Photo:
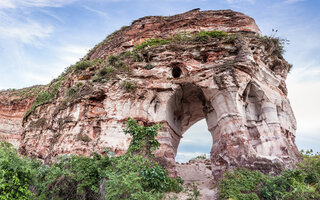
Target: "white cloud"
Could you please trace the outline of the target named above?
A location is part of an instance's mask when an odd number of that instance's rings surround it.
[[[94,13],[103,17],[108,17],[108,14],[102,11],[95,9],[85,6],[83,6],[85,9]]]
[[[0,9],[3,8],[13,8],[30,7],[60,7],[64,5],[69,4],[76,1],[77,0],[1,0],[0,3]]]
[[[44,13],[49,16],[53,18],[61,23],[65,23],[63,19],[58,15],[54,14],[51,12],[45,9],[41,9],[40,12]]]
[[[10,39],[16,40],[16,41],[28,44],[40,45],[39,44],[38,39],[43,39],[49,36],[53,30],[53,27],[49,25],[42,25],[34,21],[30,20],[28,20],[24,22],[20,22],[12,18],[8,17],[9,18],[3,19],[0,23],[0,38],[7,40]]]
[[[320,82],[319,78],[314,77],[320,77],[320,68],[307,69],[309,68],[296,68],[298,69],[293,69],[292,74],[290,74],[287,81],[288,85],[289,93],[289,98],[294,112],[297,119],[298,127],[298,133],[305,134],[309,134],[320,133],[320,108],[319,104],[320,94]]]
[[[89,47],[87,46],[82,46],[69,44],[69,45],[64,44],[64,45],[65,46],[56,48],[55,52],[56,50],[57,58],[64,64],[60,64],[65,67],[66,67],[71,64],[73,64],[78,61],[80,60],[78,59],[86,55],[89,49]]]
[[[190,127],[183,135],[183,137],[180,142],[184,142],[182,143],[186,145],[190,145],[195,144],[193,145],[201,144],[205,146],[211,146],[212,144],[212,138],[211,134],[208,130],[207,126],[206,121],[207,120],[203,119],[201,120]]]
[[[184,163],[190,160],[191,159],[201,155],[204,155],[204,153],[206,156],[206,158],[210,158],[210,154],[205,154],[205,153],[201,152],[178,152],[175,158],[176,162],[183,163]]]
[[[15,7],[14,3],[10,0],[1,0],[0,3],[0,8],[15,8]]]
[[[291,4],[304,1],[306,0],[287,0],[285,1],[284,2],[284,3],[289,4]]]
[[[255,2],[255,0],[225,0],[228,2],[226,3],[232,4],[242,2],[248,2],[252,4],[256,3]]]

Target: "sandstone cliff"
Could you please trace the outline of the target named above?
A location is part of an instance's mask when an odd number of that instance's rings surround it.
[[[10,96],[2,95],[1,108],[0,134],[4,137],[21,139],[20,149],[21,153],[41,159],[48,163],[52,162],[59,154],[71,154],[90,155],[92,151],[102,153],[107,146],[117,154],[125,153],[131,138],[123,133],[124,123],[128,117],[132,117],[145,124],[162,123],[163,127],[158,136],[161,147],[155,154],[161,163],[174,173],[175,169],[175,156],[181,137],[188,128],[201,119],[205,118],[213,139],[211,154],[211,166],[213,175],[217,177],[227,169],[242,166],[271,173],[276,173],[285,168],[292,168],[301,158],[295,143],[296,122],[287,95],[285,81],[290,66],[281,55],[283,50],[279,40],[269,37],[262,37],[259,29],[252,18],[240,13],[229,10],[215,11],[205,11],[193,10],[186,13],[169,17],[145,17],[135,21],[129,27],[125,27],[111,35],[91,50],[89,54],[40,91],[37,97],[20,100],[13,104]]]

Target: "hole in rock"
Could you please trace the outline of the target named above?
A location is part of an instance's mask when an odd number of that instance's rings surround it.
[[[175,161],[179,163],[186,163],[191,159],[200,156],[197,160],[189,162],[188,164],[177,164],[176,167],[177,173],[185,180],[202,180],[206,179],[207,175],[212,173],[211,170],[211,163],[209,154],[212,154],[210,150],[214,147],[213,142],[219,138],[219,134],[215,134],[219,131],[217,128],[217,114],[215,109],[205,95],[203,89],[191,83],[185,83],[180,85],[180,88],[175,91],[168,101],[167,110],[167,120],[172,136],[171,142]],[[204,153],[206,155],[201,157]]]
[[[172,76],[175,78],[179,78],[181,76],[182,72],[182,70],[178,67],[174,67],[172,70]]]
[[[205,119],[202,119],[190,127],[183,135],[178,146],[178,148],[175,160],[180,163],[185,163],[192,159],[194,159],[198,157],[200,159],[210,159],[210,152],[212,144],[212,138],[211,134],[208,130],[207,125]]]

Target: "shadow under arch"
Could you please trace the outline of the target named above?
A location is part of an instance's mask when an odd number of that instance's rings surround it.
[[[214,132],[217,125],[217,116],[215,111],[212,107],[210,102],[206,98],[201,88],[191,83],[180,84],[182,85],[173,93],[168,102],[167,107],[166,118],[169,126],[174,134],[172,144],[173,149],[174,153],[174,157],[176,157],[178,147],[181,139],[184,133],[193,125],[202,119],[206,119],[208,129],[211,134],[213,141],[214,137]],[[212,148],[213,143],[210,147]]]

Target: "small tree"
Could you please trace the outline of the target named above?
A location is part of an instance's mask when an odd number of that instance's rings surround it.
[[[136,120],[130,118],[127,120],[126,129],[123,131],[127,134],[129,134],[133,137],[128,149],[128,153],[144,156],[151,157],[153,157],[152,152],[160,147],[160,143],[156,140],[157,132],[161,127],[161,125],[157,124],[147,127],[139,125]]]

